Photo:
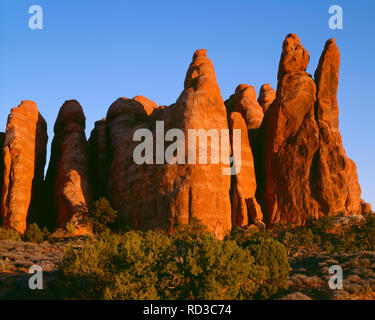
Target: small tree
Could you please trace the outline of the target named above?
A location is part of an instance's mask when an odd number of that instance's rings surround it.
[[[35,223],[29,225],[23,237],[24,241],[31,242],[40,243],[44,241],[48,236],[49,234],[48,230],[44,227],[43,230],[40,230],[39,226]]]
[[[255,263],[260,266],[266,267],[266,278],[262,280],[262,284],[256,295],[257,298],[265,299],[272,298],[283,292],[287,287],[287,281],[290,267],[285,246],[275,239],[270,236],[256,235],[255,236],[242,244],[242,247],[246,248],[255,259]]]
[[[103,197],[93,203],[89,212],[89,218],[91,225],[92,223],[94,233],[100,233],[104,231],[106,227],[111,227],[117,219],[118,215],[117,211],[112,208],[109,201]]]
[[[0,241],[3,240],[9,240],[18,241],[22,241],[20,234],[15,230],[12,229],[0,228]]]

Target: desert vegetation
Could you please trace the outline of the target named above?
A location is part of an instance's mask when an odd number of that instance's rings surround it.
[[[223,240],[218,240],[205,231],[205,227],[197,221],[187,226],[180,226],[173,235],[155,231],[141,232],[132,231],[124,232],[114,232],[104,226],[98,236],[87,241],[82,250],[68,248],[59,267],[63,280],[69,283],[70,292],[66,292],[66,298],[133,299],[277,299],[283,297],[294,299],[344,299],[372,297],[375,290],[375,255],[374,251],[375,223],[375,216],[371,214],[362,219],[340,216],[309,220],[305,226],[294,227],[278,225],[268,230],[260,230],[256,228],[236,228]],[[328,282],[330,275],[327,270],[333,265],[341,265],[345,274],[344,289],[335,291],[329,289]]]
[[[288,228],[288,226],[278,226],[272,231],[275,237],[286,246],[289,257],[295,257],[308,250],[317,250],[329,254],[340,252],[346,252],[362,250],[375,250],[375,214],[370,214],[364,217],[347,217],[341,216],[333,217],[325,216],[318,220],[309,219],[304,226],[293,228]]]
[[[218,240],[206,231],[197,220],[191,226],[182,226],[172,235],[154,231],[142,232],[130,231],[123,233],[113,233],[107,229],[96,238],[88,240],[81,250],[68,248],[59,267],[64,282],[69,289],[66,293],[67,298],[103,299],[257,299],[274,298],[285,292],[290,269],[285,247],[274,238],[267,236],[254,236],[251,240],[240,243],[234,239]]]
[[[0,262],[1,272],[9,270],[26,272],[29,265],[40,262],[48,273],[48,298],[68,299],[212,299],[349,299],[361,297],[372,297],[375,290],[375,218],[373,213],[361,219],[343,216],[325,217],[318,220],[310,220],[303,226],[295,227],[280,225],[261,230],[256,227],[236,228],[223,240],[216,239],[199,220],[194,219],[190,225],[179,225],[173,235],[162,231],[136,231],[118,223],[118,214],[107,199],[101,198],[90,205],[89,218],[94,233],[90,236],[73,237],[67,224],[67,230],[59,229],[50,235],[46,228],[41,228],[36,224],[29,225],[24,235],[10,229],[0,229]],[[328,289],[329,267],[337,264],[343,267],[344,273],[344,290],[333,291]],[[8,297],[30,298],[21,287],[16,295],[12,294]],[[34,298],[47,298],[36,292]]]

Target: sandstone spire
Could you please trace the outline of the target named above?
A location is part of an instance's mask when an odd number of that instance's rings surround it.
[[[322,211],[326,214],[334,214],[347,212],[356,214],[361,212],[361,190],[358,181],[356,167],[353,161],[346,156],[342,143],[341,135],[339,131],[339,112],[337,100],[337,94],[339,79],[340,55],[339,50],[335,43],[335,39],[330,39],[326,43],[315,74],[315,79],[317,91],[316,113],[320,133],[319,138],[320,145],[319,150],[318,170],[319,180],[318,186],[319,202]]]
[[[241,166],[241,171],[233,177],[234,181],[232,191],[232,223],[233,227],[244,227],[253,223],[258,224],[262,222],[263,218],[260,206],[255,198],[255,194],[257,186],[256,182],[253,156],[249,140],[247,127],[245,121],[239,112],[232,112],[230,115],[230,126],[232,141],[232,147],[233,145],[233,130],[241,130],[241,152],[240,156]]]
[[[64,103],[59,112],[54,128],[55,135],[52,142],[51,151],[51,158],[46,178],[46,188],[52,193],[50,197],[53,202],[50,214],[54,213],[58,216],[52,217],[52,223],[57,224],[58,227],[65,227],[68,222],[72,224],[76,227],[76,234],[81,234],[89,231],[87,220],[88,207],[91,203],[91,189],[88,180],[88,152],[87,143],[85,135],[85,117],[81,105],[75,100],[69,100]]]
[[[303,47],[297,35],[292,33],[287,35],[283,43],[282,52],[279,65],[278,76],[278,81],[286,74],[295,72],[300,71],[305,71],[307,67],[309,60],[309,54],[307,50]]]
[[[4,165],[2,152],[4,143],[5,135],[5,133],[1,132],[0,133],[0,199],[1,199],[3,183]],[[0,211],[0,226],[2,226],[2,215]],[[1,206],[0,208],[1,210]]]
[[[314,165],[316,160],[319,143],[319,134],[318,127],[314,118],[314,109],[316,89],[314,81],[305,71],[308,61],[308,52],[304,49],[296,35],[290,34],[285,39],[279,67],[277,92],[275,101],[268,110],[264,118],[265,132],[265,182],[263,204],[263,211],[266,220],[269,225],[279,222],[297,225],[303,224],[308,217],[318,217],[319,213],[314,179],[315,179]]]
[[[262,108],[257,101],[256,91],[253,86],[249,86],[245,84],[240,84],[236,89],[234,97],[235,103],[235,111],[239,112],[245,120],[248,129],[250,133],[256,131],[260,126],[262,122],[264,114]]]
[[[266,113],[266,112],[268,109],[268,108],[275,99],[276,97],[276,93],[273,88],[267,83],[262,85],[259,93],[258,102],[263,109],[263,112]]]
[[[28,217],[35,215],[39,205],[37,204],[44,173],[44,167],[46,158],[47,130],[46,122],[40,114],[35,103],[31,101],[22,101],[18,107],[12,109],[8,119],[4,142],[2,152],[4,164],[3,177],[3,185],[1,199],[1,211],[3,219],[3,226],[12,228],[22,233],[26,230]]]
[[[117,144],[110,172],[109,183],[110,193],[112,202],[119,211],[121,216],[133,227],[146,230],[150,228],[173,231],[177,223],[188,223],[194,218],[201,220],[213,234],[221,238],[231,230],[231,207],[229,195],[230,185],[230,177],[222,174],[223,165],[219,164],[185,164],[148,164],[139,165],[135,164],[133,158],[133,151],[136,145],[132,140],[134,131],[138,128],[147,128],[153,132],[154,142],[154,150],[157,143],[155,139],[155,120],[164,121],[164,129],[179,128],[185,133],[186,141],[185,146],[187,151],[188,129],[218,129],[228,129],[225,106],[220,93],[212,63],[206,56],[206,50],[199,50],[194,53],[193,60],[187,72],[183,91],[175,104],[166,108],[156,108],[147,118],[125,123],[125,119],[134,118],[132,114],[137,111],[129,112],[127,117],[123,116],[122,139],[114,139],[117,131],[112,130],[112,140]],[[118,121],[111,117],[113,105],[107,115],[107,121]],[[206,159],[210,159],[211,150],[209,146]],[[197,151],[200,143],[197,142]]]
[[[90,137],[88,141],[89,149],[89,173],[90,183],[92,187],[93,197],[95,199],[102,197],[107,196],[108,170],[109,172],[109,153],[106,118],[95,122],[95,126],[91,133]]]

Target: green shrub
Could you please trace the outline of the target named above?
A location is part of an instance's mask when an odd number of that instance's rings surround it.
[[[300,236],[294,233],[289,232],[285,232],[282,236],[279,237],[280,242],[283,243],[286,249],[288,257],[295,257],[299,255],[302,251],[304,247],[304,242],[300,237]]]
[[[175,226],[174,239],[188,240],[197,239],[202,236],[206,234],[208,232],[206,226],[202,224],[202,222],[198,219],[194,217],[193,216],[190,220],[189,224],[178,224]]]
[[[326,253],[331,254],[335,252],[336,250],[336,249],[333,243],[329,241],[324,241],[322,244],[322,248]]]
[[[226,240],[233,240],[237,242],[237,244],[241,245],[246,241],[253,237],[255,233],[258,233],[256,231],[252,230],[248,230],[244,228],[237,227],[233,229],[232,229],[231,233],[226,238]]]
[[[242,247],[248,250],[255,259],[255,263],[258,267],[265,268],[264,277],[259,278],[259,287],[255,295],[255,298],[265,299],[277,297],[283,293],[287,288],[287,280],[289,275],[290,267],[288,256],[293,256],[300,252],[303,245],[309,237],[307,235],[302,237],[294,233],[288,233],[289,226],[278,225],[272,230],[261,230],[256,232],[242,229],[234,229],[228,239],[233,239]]]
[[[321,240],[321,237],[318,235],[313,233],[311,229],[309,228],[303,228],[303,227],[297,229],[297,236],[299,237],[302,244],[304,246],[307,248],[313,248],[320,244]]]
[[[23,240],[29,242],[31,242],[40,243],[47,239],[47,238],[49,234],[48,230],[44,227],[43,230],[40,230],[39,226],[35,223],[29,225],[24,235],[23,236]]]
[[[124,234],[121,242],[118,248],[118,252],[111,260],[112,265],[116,265],[114,281],[105,289],[103,299],[116,299],[127,300],[131,299],[142,300],[159,299],[163,297],[168,296],[168,292],[174,281],[173,271],[175,262],[170,239],[166,234],[159,232],[154,232],[150,231],[145,233],[131,231]]]
[[[20,234],[15,230],[12,229],[0,228],[0,240],[9,240],[18,241],[22,241]]]
[[[255,259],[251,256],[249,251],[239,247],[235,241],[221,241],[206,233],[197,239],[183,240],[178,236],[174,239],[174,243],[177,253],[177,274],[180,279],[171,298],[184,299],[252,299],[259,287],[259,280],[264,278],[264,269],[255,264]]]
[[[65,252],[64,257],[59,266],[67,286],[71,288],[71,295],[89,299],[158,299],[155,287],[158,278],[157,273],[162,271],[161,264],[168,256],[161,256],[168,252],[168,237],[159,233],[149,232],[144,234],[139,232],[131,231],[123,235],[113,234],[107,229],[96,240],[88,239],[84,247],[79,252],[70,248]]]
[[[324,216],[318,220],[314,219],[307,221],[306,225],[301,227],[289,228],[285,226],[278,226],[273,230],[275,238],[285,245],[289,257],[294,257],[299,255],[303,249],[309,250],[313,249],[323,251],[327,253],[341,252],[359,250],[375,250],[375,215],[368,217],[363,221],[340,226],[335,226],[334,217]]]
[[[306,227],[311,229],[312,233],[315,234],[326,234],[328,233],[333,229],[334,225],[334,221],[335,217],[326,215],[325,215],[318,219],[309,219],[306,223]]]
[[[103,197],[93,203],[89,211],[89,220],[93,227],[94,233],[99,233],[104,231],[108,227],[112,227],[114,223],[117,219],[118,215],[117,211],[112,208],[109,201]]]
[[[320,239],[320,243],[316,241],[324,251],[328,253],[361,250],[375,250],[375,215],[369,215],[362,221],[341,226],[334,231],[332,231],[333,217],[323,217],[315,223],[312,223],[306,227],[312,230],[311,231],[316,239]]]
[[[314,249],[319,245],[321,241],[320,236],[313,234],[312,230],[308,227],[297,227],[295,228],[278,230],[274,237],[279,241],[286,247],[287,253],[289,257],[295,257],[301,254],[304,249]]]
[[[278,270],[276,265],[266,266],[274,262],[269,255],[276,255],[275,260],[279,261],[281,268],[285,268],[285,262],[281,257],[281,249],[273,242],[269,240],[259,246],[258,241],[248,245],[245,249],[232,240],[219,240],[208,234],[200,224],[193,222],[191,226],[180,226],[172,236],[159,232],[140,232],[130,231],[124,234],[114,234],[107,230],[100,234],[97,239],[88,239],[84,247],[79,250],[70,248],[65,252],[64,257],[59,266],[65,288],[70,288],[65,293],[66,297],[85,299],[244,299],[251,299],[264,296],[263,290],[270,295],[279,291],[278,284],[284,287],[282,270]],[[261,259],[252,254],[260,255],[260,249],[268,258]],[[270,279],[276,277],[274,281]]]
[[[360,248],[364,250],[374,250],[375,248],[375,216],[374,214],[372,215],[368,215],[365,220],[365,221],[358,225],[353,225],[350,231],[350,232],[355,234],[357,243],[358,243]]]
[[[260,288],[257,292],[256,297],[263,299],[273,298],[283,293],[284,290],[287,289],[287,283],[290,267],[285,246],[271,236],[267,235],[266,236],[259,234],[250,239],[241,245],[246,248],[255,259],[255,263],[260,266],[266,268],[265,277],[262,281]]]

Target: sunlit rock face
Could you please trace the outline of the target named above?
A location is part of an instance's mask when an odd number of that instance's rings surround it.
[[[276,97],[276,93],[272,87],[267,83],[263,85],[262,85],[259,93],[258,102],[263,109],[264,114],[268,109],[269,107],[275,99]]]
[[[38,215],[40,196],[44,174],[44,168],[46,159],[47,129],[46,122],[40,114],[35,103],[31,101],[22,101],[18,107],[12,109],[8,119],[2,150],[3,165],[2,176],[1,212],[4,227],[8,227],[24,233],[26,229],[28,219],[34,218]]]
[[[339,81],[340,54],[334,39],[331,39],[326,42],[325,47],[320,59],[318,67],[315,73],[315,80],[317,87],[316,115],[319,128],[319,144],[318,167],[317,173],[318,177],[317,191],[320,208],[325,214],[333,215],[342,213],[359,214],[361,211],[361,189],[358,180],[356,166],[354,162],[346,156],[339,130],[339,110],[337,100],[337,93]]]
[[[86,120],[81,105],[75,100],[67,100],[59,111],[55,124],[49,166],[43,183],[47,138],[47,127],[34,102],[24,101],[10,113],[5,134],[0,132],[0,163],[1,223],[22,233],[26,230],[27,224],[35,222],[52,230],[58,227],[74,226],[76,235],[92,232],[88,222],[89,208],[93,201],[103,196],[108,197],[112,205],[119,213],[120,222],[138,230],[162,230],[172,233],[179,224],[188,224],[197,219],[217,238],[222,239],[235,227],[245,228],[252,224],[259,228],[271,227],[278,223],[294,226],[302,225],[309,219],[328,215],[371,214],[371,206],[362,199],[355,163],[346,156],[339,130],[337,94],[339,79],[340,54],[333,38],[327,41],[313,79],[306,71],[309,61],[309,54],[295,34],[288,34],[283,43],[277,77],[278,81],[276,93],[268,83],[261,86],[258,98],[254,86],[239,84],[235,91],[224,103],[217,81],[213,65],[204,49],[196,50],[186,74],[183,90],[175,103],[169,106],[161,106],[141,95],[132,98],[120,97],[110,105],[105,118],[96,122],[88,142],[85,135]]]
[[[316,166],[319,144],[319,129],[315,119],[314,110],[316,99],[316,85],[310,75],[305,72],[309,58],[309,54],[303,47],[295,34],[289,34],[284,41],[279,67],[276,99],[269,107],[265,115],[264,122],[265,137],[264,142],[264,166],[265,175],[263,200],[263,212],[268,225],[279,223],[301,225],[310,217],[319,217],[320,213],[317,196],[315,192]]]
[[[130,112],[125,108],[113,117],[112,105],[107,115],[107,122],[123,122],[122,126],[115,130],[115,126],[109,123],[113,152],[113,158],[109,178],[109,194],[115,207],[119,209],[121,215],[133,227],[144,230],[149,229],[161,229],[172,232],[179,223],[188,223],[194,218],[201,220],[213,234],[219,238],[223,238],[231,229],[230,175],[223,175],[223,168],[229,166],[223,163],[213,164],[188,164],[188,129],[219,130],[228,128],[226,109],[217,83],[213,65],[206,55],[206,50],[197,50],[194,55],[185,79],[184,89],[176,103],[166,108],[148,108],[146,102],[137,102]],[[186,159],[185,164],[156,164],[156,158],[153,164],[137,165],[133,159],[133,150],[138,143],[132,141],[134,130],[141,128],[147,128],[153,132],[153,145],[156,146],[155,124],[157,120],[163,121],[165,132],[173,128],[181,129],[185,136]],[[208,143],[207,158],[210,159],[212,150]],[[145,110],[147,115],[139,116],[139,110]],[[227,135],[227,144],[230,148],[229,135]],[[200,141],[196,144],[198,152]]]

